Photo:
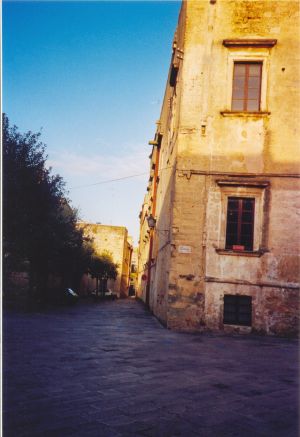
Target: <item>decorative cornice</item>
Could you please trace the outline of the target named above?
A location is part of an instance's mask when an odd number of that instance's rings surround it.
[[[265,188],[269,186],[271,182],[267,181],[247,181],[227,180],[216,180],[216,183],[220,186],[233,186],[246,187],[250,187]]]
[[[223,45],[228,48],[249,47],[270,48],[271,48],[276,45],[277,41],[277,39],[224,39],[223,41]]]
[[[192,175],[211,176],[218,176],[223,177],[227,176],[232,177],[245,177],[249,178],[262,177],[268,177],[290,178],[296,178],[296,179],[300,178],[300,174],[290,173],[292,174],[286,173],[257,173],[237,172],[219,171],[209,170],[211,171],[192,169],[178,168],[176,170],[179,176],[186,176],[189,180]]]

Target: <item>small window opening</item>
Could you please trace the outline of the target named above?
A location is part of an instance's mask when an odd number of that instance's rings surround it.
[[[178,73],[179,68],[177,68],[179,67],[173,64],[171,69],[169,83],[171,87],[175,87]]]
[[[251,326],[252,320],[252,296],[236,295],[224,295],[224,308],[223,323],[226,324],[247,326]]]

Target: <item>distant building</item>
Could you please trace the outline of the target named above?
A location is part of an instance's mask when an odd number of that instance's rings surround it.
[[[133,248],[131,265],[130,282],[130,295],[132,295],[132,296],[136,294],[137,287],[138,267],[138,247],[135,247]]]
[[[93,245],[97,254],[100,255],[106,251],[112,255],[113,262],[118,264],[118,275],[116,280],[108,280],[107,287],[116,293],[120,297],[128,297],[130,271],[132,251],[132,246],[129,241],[128,232],[125,227],[80,222],[78,225],[84,229],[84,235],[93,239]],[[88,275],[84,275],[81,286],[81,293],[87,293],[91,291],[95,288],[95,281]]]
[[[172,59],[161,113],[150,156],[150,177],[140,217],[138,296],[146,302],[157,317],[171,329],[197,331],[204,329],[246,332],[258,332],[281,335],[295,335],[299,326],[299,193],[299,3],[295,1],[189,0],[183,2],[173,44]]]

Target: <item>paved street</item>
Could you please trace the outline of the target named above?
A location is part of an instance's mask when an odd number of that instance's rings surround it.
[[[263,436],[272,437],[298,437],[298,387],[298,353],[296,340],[248,336],[196,335],[175,333],[167,330],[135,300],[121,300],[112,302],[82,302],[75,306],[29,313],[11,312],[4,314],[4,362],[3,405],[4,437],[41,436],[157,437],[185,436],[222,437],[232,436],[249,437]]]

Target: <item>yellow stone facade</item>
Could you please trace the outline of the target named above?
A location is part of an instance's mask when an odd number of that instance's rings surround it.
[[[152,147],[149,183],[140,216],[140,226],[138,294],[165,325],[171,329],[197,331],[205,329],[244,332],[258,332],[280,335],[295,335],[299,326],[299,192],[299,5],[298,1],[189,0],[183,2],[173,44],[171,65],[161,113]],[[232,110],[233,82],[233,72],[237,64],[260,65],[259,110]],[[227,249],[229,207],[230,199],[250,199],[254,202],[251,235],[254,240],[250,251],[239,245]],[[239,323],[243,311],[240,296],[248,296],[251,323]],[[224,323],[229,311],[236,311],[237,323]],[[156,220],[155,228],[150,230],[147,221],[151,214]],[[250,85],[246,95],[251,97]]]
[[[130,270],[131,262],[132,248],[126,227],[97,224],[81,222],[77,225],[84,229],[84,235],[92,239],[95,251],[99,256],[105,251],[109,252],[112,256],[113,262],[118,264],[118,275],[116,280],[108,280],[108,288],[112,290],[119,297],[127,297],[128,295]],[[91,282],[91,278],[85,275],[81,285],[82,291],[91,291],[95,288],[95,284]]]

